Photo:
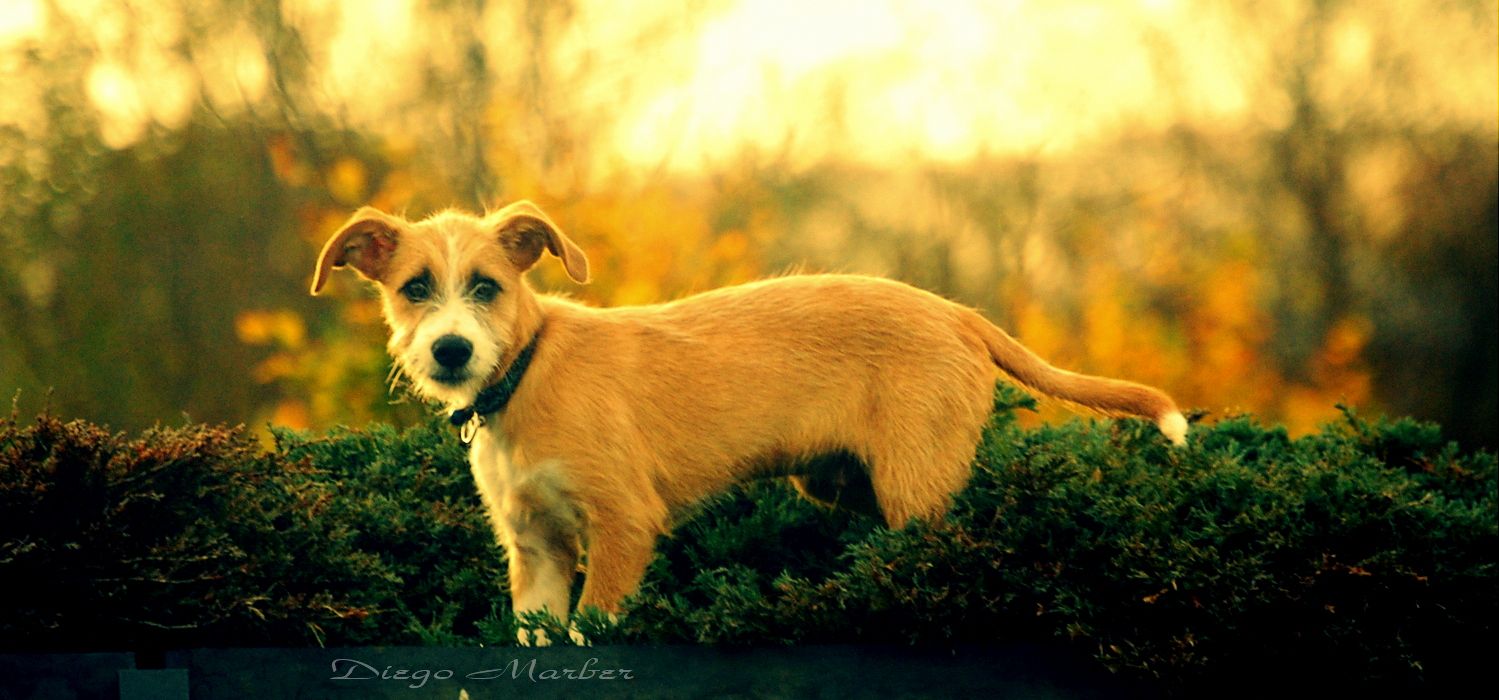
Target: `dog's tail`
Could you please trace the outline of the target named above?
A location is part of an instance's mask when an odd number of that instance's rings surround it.
[[[1075,373],[1053,367],[1008,334],[977,313],[971,311],[964,314],[965,321],[985,343],[993,360],[1000,369],[1026,387],[1055,398],[1109,415],[1139,416],[1154,421],[1162,433],[1174,444],[1184,444],[1188,422],[1170,397],[1158,389],[1130,382]]]

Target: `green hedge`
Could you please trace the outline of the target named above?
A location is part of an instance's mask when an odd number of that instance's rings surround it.
[[[1347,410],[1344,422],[1295,441],[1244,416],[1194,428],[1188,448],[1170,450],[1148,424],[1124,420],[1020,430],[1012,416],[1030,401],[1003,385],[969,485],[945,521],[890,531],[865,518],[810,506],[779,482],[749,485],[712,501],[660,543],[659,555],[619,625],[588,619],[582,625],[597,642],[742,644],[1042,642],[1085,651],[1116,672],[1180,688],[1244,677],[1313,673],[1331,686],[1414,687],[1474,672],[1495,652],[1499,543],[1495,455],[1462,452],[1430,425],[1407,420],[1368,422]],[[495,546],[455,438],[438,422],[400,432],[385,426],[315,435],[281,432],[269,455],[243,430],[192,426],[155,430],[134,439],[45,415],[30,425],[0,420],[0,577],[13,592],[0,617],[0,645],[9,650],[78,650],[287,645],[513,644],[517,623],[508,613],[502,552]]]

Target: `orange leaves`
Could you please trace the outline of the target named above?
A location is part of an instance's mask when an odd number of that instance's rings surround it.
[[[276,309],[243,311],[235,317],[235,334],[242,343],[266,348],[269,354],[249,371],[255,383],[273,388],[277,398],[262,408],[252,423],[267,422],[273,425],[297,428],[312,428],[342,422],[371,420],[389,404],[384,398],[387,359],[384,355],[378,302],[363,297],[340,303],[343,320],[336,332],[318,333],[309,330],[304,319],[292,310]]]
[[[597,273],[590,287],[569,291],[608,305],[646,304],[669,300],[689,293],[754,279],[765,273],[755,251],[768,217],[758,215],[731,227],[716,222],[714,201],[708,192],[685,193],[665,187],[652,187],[630,192],[600,193],[582,196],[548,210],[587,252]],[[558,271],[545,266],[539,276],[547,285],[567,290]]]
[[[1176,262],[1146,263],[1150,272],[1173,271],[1174,279],[1142,281],[1123,275],[1120,263],[1112,257],[1078,261],[1085,266],[1076,277],[1082,285],[1068,298],[1042,297],[1021,287],[1009,321],[1013,333],[1026,345],[1055,364],[1072,370],[1139,381],[1167,389],[1183,408],[1203,408],[1219,416],[1251,411],[1263,413],[1269,421],[1285,422],[1293,434],[1303,434],[1336,417],[1336,402],[1364,403],[1371,399],[1371,374],[1362,356],[1374,329],[1365,317],[1347,316],[1331,325],[1305,369],[1299,373],[1284,372],[1273,356],[1277,333],[1263,297],[1263,273],[1251,248],[1212,258],[1199,258],[1184,266]],[[1144,290],[1168,281],[1185,303],[1170,309],[1151,306]],[[1043,401],[1041,420],[1067,419],[1067,412]],[[1020,416],[1023,424],[1037,422],[1029,416]]]
[[[1347,316],[1334,323],[1326,333],[1321,346],[1309,363],[1308,374],[1311,385],[1294,387],[1286,394],[1281,406],[1281,411],[1288,426],[1293,432],[1313,430],[1319,423],[1328,420],[1333,414],[1328,408],[1329,403],[1363,404],[1372,397],[1372,378],[1370,370],[1363,358],[1363,351],[1372,335],[1373,325],[1368,319],[1358,316]]]
[[[236,334],[240,341],[252,345],[276,345],[292,349],[300,348],[305,341],[306,331],[304,322],[300,316],[290,310],[251,310],[242,312],[236,316],[235,323]]]
[[[340,204],[352,207],[365,203],[368,191],[368,170],[365,164],[356,158],[346,155],[336,158],[320,172],[317,164],[298,149],[291,136],[286,134],[280,134],[270,138],[266,149],[273,173],[281,181],[295,188],[313,187],[320,181],[324,191]]]
[[[1187,376],[1188,391],[1193,397],[1230,412],[1272,403],[1284,380],[1265,356],[1270,320],[1261,309],[1260,278],[1250,261],[1230,259],[1211,263],[1194,281],[1194,292],[1185,325],[1190,349]]]
[[[356,159],[349,157],[341,157],[331,166],[325,176],[328,193],[336,200],[353,208],[364,203],[367,186],[367,174],[364,165]]]
[[[296,429],[306,429],[311,427],[310,413],[307,404],[303,401],[296,399],[286,399],[277,404],[276,408],[270,419],[271,424]]]
[[[236,316],[235,323],[236,334],[240,341],[249,345],[272,346],[278,350],[252,369],[252,376],[258,384],[269,384],[296,372],[297,361],[293,354],[303,348],[306,338],[306,329],[301,317],[288,310],[251,310],[242,312]]]
[[[281,135],[271,138],[267,146],[267,154],[270,160],[273,172],[278,179],[290,185],[299,187],[307,185],[311,179],[312,170],[308,164],[297,156],[289,136]]]

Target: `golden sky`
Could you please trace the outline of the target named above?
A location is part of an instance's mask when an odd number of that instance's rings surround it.
[[[1249,122],[1272,125],[1289,119],[1289,103],[1266,89],[1307,3],[1261,2],[1258,27],[1248,27],[1221,5],[1180,0],[942,0],[749,0],[712,2],[579,0],[547,57],[556,84],[548,110],[581,118],[609,115],[594,170],[648,167],[690,172],[749,150],[770,154],[794,166],[832,157],[880,166],[909,160],[964,161],[977,156],[1065,151],[1127,129],[1159,129],[1182,119],[1228,129]],[[171,127],[185,122],[201,92],[222,112],[262,99],[269,77],[259,40],[244,21],[214,34],[190,71],[170,49],[183,32],[179,3],[156,0],[59,0],[58,10],[86,28],[100,55],[87,74],[87,95],[103,115],[106,144],[130,145],[153,123]],[[317,72],[319,105],[359,126],[378,129],[421,79],[422,60],[446,54],[434,48],[453,41],[451,27],[434,22],[421,0],[289,0],[283,4],[284,21],[302,31]],[[1460,11],[1434,15],[1421,2],[1361,2],[1335,17],[1329,33],[1331,68],[1318,87],[1357,98],[1369,92],[1367,73],[1387,56],[1389,35],[1414,43],[1399,57],[1424,78],[1426,98],[1408,106],[1413,111],[1494,125],[1499,97],[1493,26],[1478,26]],[[0,53],[48,37],[53,20],[41,0],[6,0],[0,4]],[[480,21],[491,65],[502,71],[517,65],[523,25],[515,6],[496,3]],[[0,96],[0,121],[39,119],[30,95]]]
[[[640,73],[612,140],[628,160],[647,163],[664,159],[682,167],[729,157],[742,147],[789,152],[795,161],[835,156],[889,164],[912,158],[957,162],[984,153],[1065,149],[1122,123],[1160,125],[1162,96],[1137,30],[1181,23],[1181,10],[1167,0],[1107,4],[1067,2],[902,2],[891,0],[733,2],[641,55],[622,51],[637,28],[607,21],[607,2],[592,3],[559,53],[565,57],[588,53],[620,56],[583,88],[586,97],[601,102],[617,99],[608,86],[623,73]],[[1178,89],[1191,94],[1193,112],[1213,117],[1243,112],[1245,86],[1229,55],[1208,56]]]

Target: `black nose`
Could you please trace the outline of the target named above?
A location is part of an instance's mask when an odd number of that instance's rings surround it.
[[[441,337],[432,345],[432,353],[435,360],[443,367],[449,369],[455,369],[461,367],[467,363],[472,354],[472,343],[463,337],[449,334]]]

